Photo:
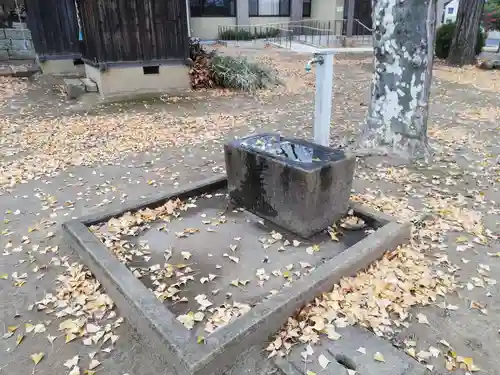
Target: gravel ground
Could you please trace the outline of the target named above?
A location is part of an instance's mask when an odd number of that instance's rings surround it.
[[[0,373],[73,374],[96,371],[112,375],[168,373],[168,369],[154,369],[128,322],[122,320],[94,279],[86,272],[61,240],[61,222],[188,182],[224,173],[222,146],[224,141],[253,131],[276,131],[310,138],[314,75],[303,72],[308,56],[279,50],[227,47],[224,53],[243,54],[276,68],[286,86],[249,96],[218,90],[156,100],[97,105],[90,96],[82,103],[66,102],[59,90],[60,81],[43,77],[30,80],[5,78],[0,81],[1,140],[0,179],[1,244],[0,269],[0,328]],[[496,71],[450,68],[436,63],[429,133],[435,154],[433,164],[408,166],[389,159],[374,157],[358,161],[355,198],[407,220],[417,218],[412,245],[376,264],[373,269],[339,285],[341,297],[332,308],[348,324],[361,323],[436,370],[462,373],[478,369],[489,374],[499,374],[500,300],[496,281],[500,276],[498,236],[500,216],[499,167],[500,74]],[[337,145],[356,134],[365,114],[371,70],[370,59],[352,57],[336,59],[331,139]],[[300,333],[305,339],[313,342],[318,332],[313,328]],[[308,307],[303,314],[307,328],[313,323]],[[416,355],[421,352],[436,352],[436,356]],[[369,316],[359,311],[371,311]]]

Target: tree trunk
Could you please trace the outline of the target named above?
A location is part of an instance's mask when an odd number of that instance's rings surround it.
[[[395,154],[410,160],[429,156],[427,136],[428,103],[431,83],[436,19],[436,0],[373,0],[374,40],[374,71],[371,88],[371,99],[366,121],[358,145],[358,153],[374,153]]]
[[[456,24],[450,50],[447,60],[449,64],[459,66],[475,64],[476,58],[476,54],[475,50],[484,6],[484,0],[460,0],[457,13]]]

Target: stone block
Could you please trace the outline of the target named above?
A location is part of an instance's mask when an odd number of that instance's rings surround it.
[[[225,144],[225,154],[229,196],[234,203],[278,225],[303,237],[307,238],[325,229],[346,214],[349,204],[349,199],[355,166],[355,158],[346,156],[342,150],[328,148],[303,140],[286,138],[273,134],[262,134],[251,136]]]
[[[68,99],[76,99],[78,98],[85,93],[85,86],[81,80],[80,79],[66,78],[64,80],[64,85],[66,94]]]
[[[32,40],[31,33],[28,29],[20,30],[22,29],[4,29],[5,37],[8,39],[18,40],[22,40],[26,39],[27,40]]]
[[[22,40],[12,39],[11,42],[11,48],[15,50],[27,50],[34,51],[34,47],[32,41],[28,40]]]
[[[34,59],[36,58],[36,54],[34,50],[20,50],[10,49],[9,52],[9,58],[12,59]]]
[[[12,46],[11,40],[9,39],[3,39],[5,40],[0,40],[0,49],[4,49],[7,50],[11,48]]]

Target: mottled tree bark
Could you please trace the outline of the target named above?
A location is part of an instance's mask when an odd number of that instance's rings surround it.
[[[483,14],[484,0],[460,0],[459,7],[457,12],[456,25],[447,61],[451,64],[461,66],[475,64],[476,58],[475,48],[479,31],[482,14]]]
[[[362,134],[358,142],[358,153],[372,153],[395,154],[410,160],[428,156],[427,123],[434,48],[434,42],[436,19],[436,0],[373,0],[374,42],[374,69],[371,88],[371,101]]]

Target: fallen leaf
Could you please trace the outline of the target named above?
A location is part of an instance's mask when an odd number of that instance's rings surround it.
[[[340,339],[342,336],[333,328],[335,327],[328,327],[326,330],[326,332],[328,339],[335,341]]]
[[[308,370],[307,369],[306,375],[317,375],[315,372]]]
[[[70,371],[68,374],[69,375],[80,375],[80,368],[78,366],[74,366]]]
[[[29,323],[25,323],[25,331],[26,333],[30,333],[34,330],[35,326],[33,324]]]
[[[376,352],[373,357],[375,361],[380,362],[385,362],[385,358],[384,357],[380,352]]]
[[[359,347],[357,350],[359,353],[366,354],[366,348],[362,347]]]
[[[318,357],[318,361],[320,365],[323,369],[326,369],[328,365],[331,362],[322,354]]]
[[[99,366],[101,364],[98,360],[94,359],[92,359],[88,367],[90,371],[91,370],[92,370]]]
[[[42,333],[46,331],[46,328],[44,324],[38,323],[40,324],[36,324],[34,328],[34,333]]]
[[[425,324],[430,325],[430,324],[427,318],[424,314],[420,313],[418,315],[417,313],[418,322],[422,324]]]
[[[7,328],[8,332],[15,332],[18,328],[20,326],[8,326]]]
[[[48,335],[47,337],[48,341],[52,344],[57,337],[58,336],[54,336]]]
[[[78,364],[79,360],[79,356],[77,355],[74,356],[74,357],[66,361],[63,365],[68,368],[72,368]]]
[[[429,351],[434,357],[438,357],[439,356],[441,352],[440,350],[436,348],[431,346],[430,348],[429,346]]]
[[[65,337],[65,343],[68,343],[74,340],[77,336],[72,333],[68,333]]]
[[[16,341],[16,347],[20,345],[24,338],[24,335],[18,335]]]
[[[200,335],[200,336],[197,337],[197,344],[201,344],[205,342],[205,337]]]
[[[30,357],[36,366],[44,357],[44,353],[42,352],[38,353],[35,353],[30,356]]]
[[[90,323],[86,325],[86,328],[85,328],[88,333],[95,333],[99,331],[100,329],[100,327],[94,324],[90,324]]]

